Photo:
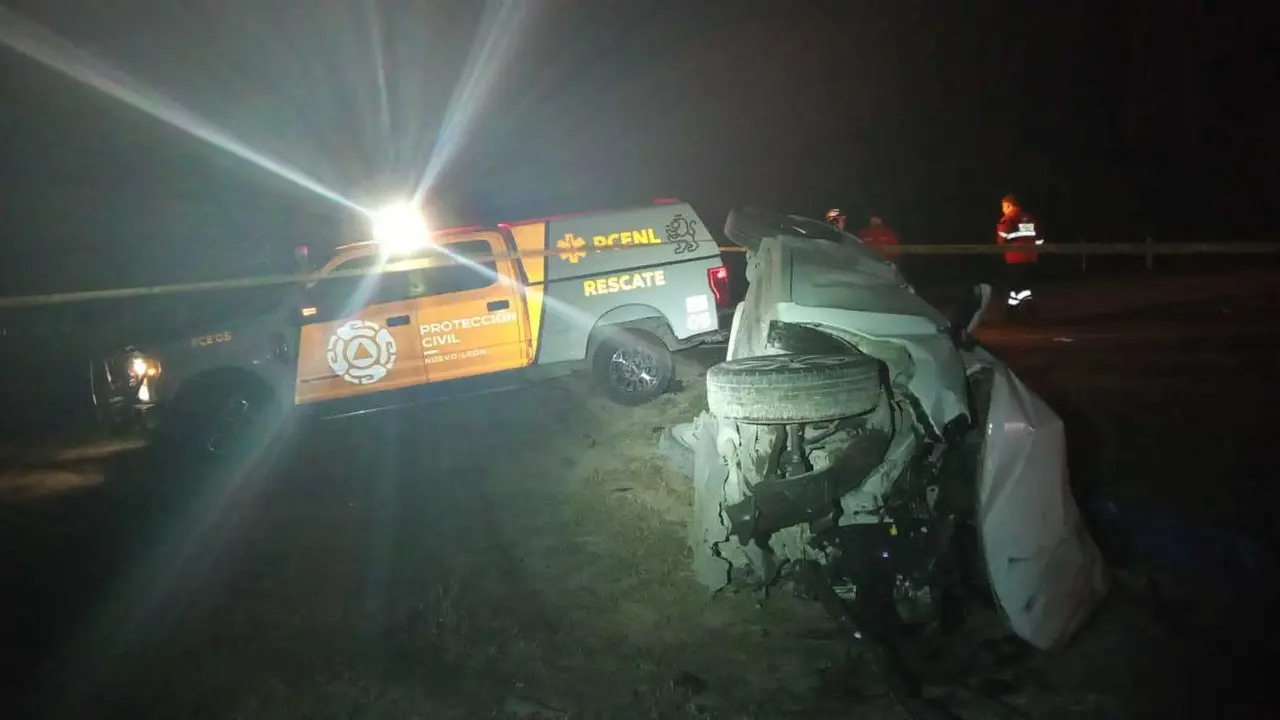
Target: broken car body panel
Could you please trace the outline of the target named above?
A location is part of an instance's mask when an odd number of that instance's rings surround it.
[[[768,326],[775,321],[809,325],[851,342],[860,350],[893,366],[899,365],[894,348],[905,350],[913,360],[908,388],[920,400],[936,433],[967,410],[967,392],[963,361],[949,336],[947,319],[914,292],[894,265],[859,243],[837,243],[815,238],[781,237],[766,238],[748,261],[750,285],[741,316],[731,330],[729,360],[779,351],[767,349]]]
[[[782,231],[748,245],[748,294],[735,314],[729,341],[728,360],[789,352],[769,344],[770,328],[778,322],[806,326],[840,339],[887,365],[891,387],[913,399],[915,420],[927,426],[927,438],[909,431],[898,435],[882,463],[868,474],[861,486],[839,499],[844,511],[838,523],[885,522],[874,511],[904,474],[910,458],[932,445],[958,441],[947,432],[977,418],[970,406],[970,372],[986,366],[992,374],[987,424],[981,431],[977,478],[972,478],[983,557],[995,595],[1017,634],[1038,648],[1059,646],[1079,628],[1107,590],[1102,562],[1096,547],[1084,531],[1069,487],[1062,420],[1000,361],[982,348],[962,354],[951,334],[950,323],[907,284],[893,264],[855,241],[835,242]],[[752,547],[731,539],[725,509],[740,500],[747,482],[736,476],[733,422],[711,418],[698,426],[718,435],[695,442],[695,491],[715,498],[718,515],[707,498],[696,500],[692,535],[695,569],[700,581],[715,590],[727,583],[731,566],[760,564]],[[793,562],[815,556],[807,523],[779,533],[769,543],[774,552]]]
[[[1065,642],[1077,631],[1106,593],[1108,585],[1101,554],[1085,530],[1069,486],[1065,431],[1062,419],[1002,363],[979,347],[971,357],[975,366],[989,367],[993,372],[978,484],[978,521],[985,562],[994,591],[1016,634],[1038,648],[1047,649]]]
[[[726,483],[729,478],[729,470],[716,446],[720,424],[712,414],[704,412],[694,419],[692,433],[694,502],[688,537],[692,553],[695,578],[701,584],[715,591],[730,584],[733,566],[747,563],[745,556],[733,557],[736,542],[731,541],[728,522],[724,517],[723,505],[730,499],[726,496]]]

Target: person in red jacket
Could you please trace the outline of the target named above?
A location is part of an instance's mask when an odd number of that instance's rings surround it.
[[[1006,302],[1010,317],[1018,318],[1031,313],[1033,274],[1038,258],[1034,247],[1042,242],[1037,232],[1035,219],[1021,208],[1020,204],[1014,195],[1007,195],[1002,200],[1003,215],[997,225],[996,232],[997,243],[1007,248],[1004,253]]]
[[[867,227],[857,233],[858,237],[866,244],[876,248],[888,259],[896,261],[900,255],[897,246],[901,243],[898,234],[889,226],[884,224],[882,218],[876,216],[872,216]]]

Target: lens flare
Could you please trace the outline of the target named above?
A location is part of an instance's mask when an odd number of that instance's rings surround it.
[[[531,3],[521,0],[501,0],[488,5],[465,64],[461,77],[454,90],[430,156],[413,195],[414,202],[421,202],[438,180],[442,172],[451,162],[464,144],[466,131],[473,125],[477,115],[497,78],[501,76],[499,71],[514,48],[521,25]]]
[[[0,42],[30,58],[130,105],[189,134],[248,161],[284,179],[330,200],[355,210],[363,210],[360,206],[299,170],[250,147],[170,99],[83,51],[46,28],[0,6]]]
[[[382,129],[386,144],[387,160],[392,161],[394,157],[393,137],[391,122],[391,112],[386,69],[384,43],[382,33],[382,24],[378,10],[378,0],[368,0],[369,18],[371,37],[371,47],[374,60],[375,70],[379,93],[380,118],[382,125]]]
[[[430,243],[430,227],[423,212],[413,203],[392,203],[369,214],[372,225],[373,239],[389,254],[407,253],[425,247]]]

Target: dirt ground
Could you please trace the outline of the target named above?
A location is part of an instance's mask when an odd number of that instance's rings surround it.
[[[326,422],[300,433],[296,446],[282,449],[269,471],[220,478],[180,472],[98,501],[132,503],[143,515],[167,514],[119,556],[121,576],[107,579],[99,598],[82,606],[85,623],[67,635],[51,711],[70,718],[90,706],[99,717],[482,717],[555,708],[576,717],[777,717],[801,710],[844,653],[816,606],[788,597],[710,597],[690,580],[683,527],[692,500],[688,483],[655,458],[656,433],[664,424],[690,416],[703,404],[699,361],[682,358],[683,390],[644,408],[623,410],[600,400],[578,379],[374,417]],[[109,471],[58,463],[13,474],[3,486],[10,502],[58,503],[50,498],[75,486],[53,475],[81,476],[98,488]],[[94,515],[126,510],[98,507]]]
[[[684,531],[692,500],[688,483],[655,455],[658,430],[705,407],[700,376],[715,349],[680,356],[681,390],[637,410],[613,407],[577,376],[525,390],[296,428],[247,470],[146,466],[133,448],[99,445],[56,457],[23,455],[0,478],[0,587],[8,598],[2,687],[14,704],[6,717],[377,718],[549,717],[642,718],[904,717],[843,644],[817,605],[781,593],[710,596],[691,579]],[[1222,487],[1259,453],[1245,445],[1275,396],[1261,384],[1276,366],[1275,338],[1246,343],[1238,356],[1168,345],[1121,350],[1097,344],[1002,350],[1019,371],[1077,422],[1088,491],[1124,498],[1161,498],[1162,506],[1200,511],[1235,502]],[[1124,588],[1070,649],[1017,662],[1004,709],[1022,718],[1170,716],[1172,704],[1157,691],[1196,671],[1201,645],[1175,636]],[[934,678],[983,662],[977,641],[919,642],[916,654]],[[964,717],[1000,717],[986,704],[973,704]],[[992,617],[974,622],[974,636],[992,631]]]

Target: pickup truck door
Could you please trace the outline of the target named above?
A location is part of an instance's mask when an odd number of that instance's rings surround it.
[[[408,272],[387,272],[321,280],[308,291],[309,306],[302,310],[295,403],[299,405],[364,395],[422,384],[426,379],[417,327],[417,303],[413,298]],[[376,253],[354,257],[331,268],[325,273],[371,270],[379,266],[381,259]]]
[[[417,317],[427,381],[434,382],[470,377],[526,367],[532,363],[533,354],[520,260],[511,256],[503,236],[496,232],[482,232],[440,242],[439,262],[423,271],[423,287],[418,292]]]

